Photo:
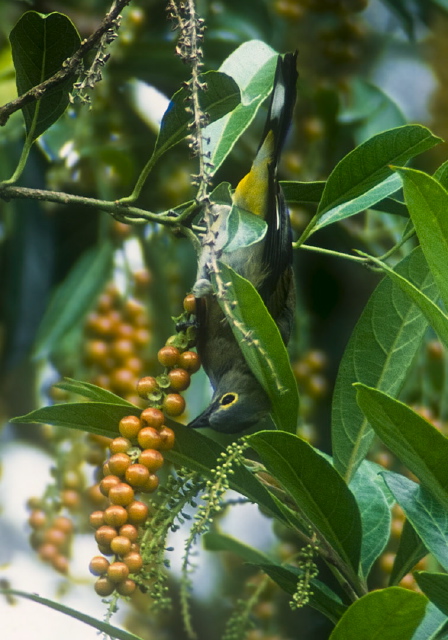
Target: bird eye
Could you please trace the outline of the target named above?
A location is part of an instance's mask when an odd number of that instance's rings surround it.
[[[222,397],[220,402],[222,406],[228,407],[236,402],[238,398],[238,394],[234,393],[228,393],[223,396]]]

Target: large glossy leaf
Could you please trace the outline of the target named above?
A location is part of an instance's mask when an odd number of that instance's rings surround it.
[[[405,200],[425,257],[440,291],[441,297],[447,309],[448,306],[448,192],[436,179],[422,172],[411,169],[396,169],[403,182],[403,188]]]
[[[209,140],[206,149],[210,154],[210,160],[212,164],[211,172],[214,174],[228,155],[240,136],[248,127],[254,118],[259,107],[272,89],[278,53],[262,41],[253,40],[244,43],[229,56],[220,67],[220,71],[229,75],[235,80],[241,91],[241,103],[228,115],[206,127],[204,131],[204,138]]]
[[[433,554],[442,567],[448,569],[448,513],[444,505],[439,502],[428,490],[405,477],[388,471],[383,475],[386,483],[405,513],[407,518],[429,552]]]
[[[255,549],[229,536],[210,532],[203,537],[205,549],[216,551],[229,551],[237,555],[247,562],[259,567],[287,593],[292,596],[297,591],[297,583],[304,573],[295,567],[288,565],[281,565],[273,561],[269,557]],[[323,583],[316,579],[312,579],[309,605],[322,613],[332,621],[336,623],[346,609],[337,595]]]
[[[67,403],[54,405],[37,409],[25,415],[14,418],[10,422],[17,423],[44,423],[79,430],[113,438],[119,436],[118,424],[122,417],[129,415],[140,415],[141,409],[129,404],[123,405],[114,403],[96,402],[82,402],[80,403]]]
[[[63,14],[54,12],[46,16],[34,11],[28,11],[19,20],[11,32],[10,37],[14,65],[16,72],[16,82],[19,96],[25,93],[30,89],[48,79],[61,69],[63,62],[68,58],[73,55],[80,45],[80,37],[75,27],[69,18]],[[24,106],[23,110],[28,138],[34,141],[62,115],[69,103],[69,95],[76,77],[71,76],[52,90],[41,99]]]
[[[265,306],[260,296],[252,284],[223,263],[219,263],[220,276],[226,287],[226,295],[230,301],[238,301],[237,305],[231,307],[231,317],[229,317],[228,304],[218,296],[218,301],[227,317],[245,358],[253,373],[268,395],[271,401],[271,414],[278,429],[292,432],[296,430],[299,401],[297,386],[290,364],[288,354],[277,326]],[[212,279],[215,292],[219,289],[215,275]]]
[[[334,462],[337,469],[349,480],[369,449],[373,436],[372,429],[356,403],[356,392],[352,385],[357,381],[382,389],[392,395],[398,394],[404,382],[428,325],[427,321],[419,309],[401,290],[396,284],[385,278],[375,290],[365,308],[351,336],[340,365],[334,392],[332,415],[332,435]],[[394,273],[404,276],[414,283],[432,299],[437,299],[437,289],[420,249],[416,249],[396,266]]]
[[[384,491],[384,484],[382,478],[378,475],[379,467],[365,460],[357,470],[350,483],[349,487],[354,495],[360,511],[362,525],[361,566],[363,577],[367,577],[373,564],[383,551],[389,539],[391,522],[391,513],[387,498]]]
[[[209,71],[202,74],[201,81],[207,84],[207,90],[199,92],[201,106],[212,122],[221,118],[234,109],[240,104],[240,92],[237,84],[229,75],[218,71]],[[152,159],[153,163],[169,149],[184,139],[190,132],[188,126],[192,119],[191,113],[186,110],[188,95],[188,90],[183,87],[174,94],[168,107],[162,119],[160,131],[156,141]]]
[[[428,552],[425,546],[408,519],[406,519],[404,523],[399,543],[390,577],[390,585],[395,585],[399,583],[405,575],[411,571],[412,569]]]
[[[69,378],[65,378],[61,381],[54,385],[56,388],[64,390],[70,393],[79,395],[95,402],[103,402],[109,404],[116,404],[134,408],[137,408],[133,404],[111,392],[107,390],[90,383]]]
[[[448,615],[448,574],[436,573],[432,573],[424,571],[417,571],[414,575],[419,586],[425,594],[447,617]]]
[[[113,262],[113,245],[105,241],[100,248],[94,247],[85,252],[74,266],[69,274],[55,292],[48,306],[39,328],[34,349],[34,358],[46,358],[57,349],[61,340],[67,332],[74,328],[92,306],[110,276]]]
[[[107,637],[119,640],[142,640],[139,636],[114,626],[101,620],[98,620],[88,615],[60,603],[48,599],[35,594],[25,592],[13,589],[0,589],[0,594],[7,596],[12,596],[21,597],[32,601],[60,612],[88,625],[96,629]]]
[[[415,631],[424,617],[426,607],[428,600],[421,594],[397,587],[390,587],[386,589],[377,590],[369,593],[352,604],[340,620],[331,634],[329,640],[379,640],[411,640]]]
[[[432,602],[428,602],[426,609],[424,618],[423,619],[412,637],[412,640],[442,640],[447,637],[442,634],[443,630],[446,630],[447,618]]]
[[[309,522],[334,549],[345,562],[351,565],[355,573],[358,571],[362,535],[360,513],[354,496],[332,465],[309,444],[297,436],[279,431],[264,431],[248,436],[247,440],[260,456],[267,469],[283,486]]]
[[[433,327],[442,343],[448,348],[448,317],[434,301],[434,297],[426,295],[426,293],[416,286],[405,277],[393,270],[380,260],[370,257],[371,261],[382,269],[385,273],[420,309],[422,313],[426,318],[428,323]]]
[[[448,439],[434,426],[406,405],[385,393],[358,383],[357,388],[357,400],[359,405],[379,437],[386,445],[419,479],[423,486],[427,488],[440,502],[448,507],[448,466],[445,462],[448,458]]]
[[[266,222],[256,215],[239,208],[233,205],[227,220],[226,230],[227,234],[227,240],[223,250],[226,252],[231,252],[243,247],[251,246],[259,241],[266,235],[267,227]]]
[[[376,135],[353,150],[338,163],[328,178],[317,213],[303,234],[301,240],[303,241],[315,230],[344,218],[356,212],[371,206],[397,190],[400,186],[393,175],[390,165],[403,165],[411,158],[439,143],[441,140],[433,135],[428,129],[420,125],[405,125]]]

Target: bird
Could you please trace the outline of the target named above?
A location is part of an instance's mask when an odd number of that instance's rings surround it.
[[[278,327],[284,343],[288,343],[293,325],[295,305],[295,290],[292,263],[293,258],[292,235],[288,211],[277,176],[278,162],[291,122],[296,99],[297,68],[297,52],[278,56],[266,122],[259,146],[250,170],[237,185],[232,198],[234,205],[264,220],[267,225],[265,236],[254,244],[226,252],[224,231],[231,206],[220,204],[212,204],[214,242],[203,241],[196,280],[192,290],[196,298],[197,350],[214,391],[209,406],[187,426],[194,428],[208,427],[219,432],[231,434],[244,431],[260,423],[270,411],[270,399],[250,369],[211,287],[210,270],[211,252],[240,275],[251,282],[258,292]]]

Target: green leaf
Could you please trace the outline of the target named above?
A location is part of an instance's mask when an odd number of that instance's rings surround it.
[[[37,335],[34,350],[34,357],[37,359],[49,357],[58,347],[61,340],[77,324],[93,305],[111,273],[113,256],[113,245],[109,242],[104,242],[100,247],[96,246],[86,251],[76,263],[68,275],[55,291],[42,320]]]
[[[347,607],[342,602],[340,598],[324,583],[315,578],[310,580],[311,590],[309,605],[324,615],[335,624],[340,619]],[[287,593],[292,596],[296,593],[299,580],[303,577],[303,573],[295,567],[289,565],[285,566],[271,564],[257,564],[261,570],[267,574],[274,582]]]
[[[382,389],[393,395],[398,394],[412,365],[428,324],[421,312],[393,281],[383,279],[371,296],[353,332],[341,361],[334,391],[332,414],[332,440],[335,467],[348,481],[367,453],[373,437],[373,431],[356,403],[356,391],[352,384],[357,381]],[[394,272],[407,277],[432,298],[437,299],[437,290],[420,249],[416,249],[396,266]]]
[[[448,515],[445,505],[440,503],[428,490],[405,477],[388,471],[382,475],[386,483],[405,513],[407,518],[429,552],[433,554],[442,567],[447,569],[448,565]]]
[[[135,409],[135,405],[107,390],[90,383],[80,381],[66,377],[60,382],[54,385],[56,388],[64,390],[70,393],[76,394],[93,401],[111,404],[116,404],[134,408]]]
[[[376,258],[369,256],[370,260],[381,268],[390,279],[418,306],[430,325],[433,327],[442,343],[448,348],[448,317],[433,300],[438,299],[438,289],[437,296],[427,295],[421,290],[406,278],[401,275]]]
[[[201,106],[212,122],[218,120],[237,107],[240,103],[240,92],[237,84],[228,74],[217,71],[208,71],[201,75],[201,82],[207,83],[207,90],[198,92]],[[162,120],[159,134],[157,138],[151,162],[153,164],[169,149],[183,140],[190,132],[188,126],[192,119],[192,115],[186,109],[188,102],[189,93],[188,89],[183,87],[174,94]]]
[[[340,620],[331,634],[329,640],[379,640],[411,640],[414,632],[424,617],[427,600],[425,596],[399,587],[390,587],[385,589],[377,590],[369,593],[352,604]]]
[[[298,204],[318,204],[321,198],[325,187],[325,181],[304,182],[294,181],[281,181],[280,184],[287,203],[291,205]]]
[[[404,197],[424,254],[435,280],[446,308],[448,307],[448,193],[436,179],[420,171],[402,168],[396,170],[403,182]]]
[[[421,571],[415,571],[414,576],[418,585],[428,598],[448,617],[448,575],[440,573]]]
[[[415,565],[419,562],[419,560],[426,556],[428,552],[425,546],[408,519],[406,519],[401,534],[398,547],[390,577],[389,585],[395,585],[399,583],[406,574],[410,572]]]
[[[216,172],[230,152],[240,136],[246,130],[253,120],[260,105],[272,90],[278,53],[262,41],[254,40],[244,43],[233,52],[221,65],[220,71],[229,75],[235,80],[241,91],[241,103],[230,113],[223,118],[207,126],[204,131],[204,139],[210,139],[205,150],[210,153],[210,160],[213,166],[211,171],[212,175]]]
[[[208,533],[203,536],[205,548],[212,551],[230,551],[249,563],[256,565],[274,580],[284,591],[292,596],[297,590],[298,582],[304,573],[295,567],[279,564],[271,560],[268,556],[230,536],[214,533]],[[309,605],[327,616],[332,622],[336,623],[346,609],[337,595],[323,583],[316,579],[312,579]]]
[[[226,228],[227,240],[223,249],[224,252],[231,252],[243,247],[251,246],[259,241],[266,235],[267,223],[258,216],[233,205],[226,221]]]
[[[226,294],[230,300],[235,300],[239,303],[232,308],[231,317],[226,314],[226,302],[218,297],[218,301],[227,317],[235,337],[252,372],[268,395],[271,402],[271,414],[278,429],[292,432],[296,430],[299,401],[296,381],[289,362],[289,357],[278,328],[253,285],[223,263],[219,263],[220,276],[226,284]],[[217,288],[216,274],[211,278],[215,292]]]
[[[30,89],[48,79],[61,69],[63,62],[74,54],[80,45],[80,37],[74,25],[68,17],[60,13],[55,12],[45,16],[34,11],[27,11],[19,20],[11,32],[10,37],[14,65],[16,72],[16,83],[19,96],[25,93]],[[26,126],[27,135],[30,140],[35,140],[62,115],[69,103],[69,94],[77,76],[71,76],[52,90],[41,99],[22,107]]]
[[[260,456],[269,473],[280,482],[306,517],[339,555],[357,573],[360,556],[361,542],[361,518],[355,498],[342,479],[329,462],[310,445],[297,436],[279,431],[264,431],[248,436],[247,440]]]
[[[211,471],[220,463],[219,459],[221,454],[225,451],[221,445],[197,431],[181,424],[168,421],[168,425],[175,430],[176,440],[174,448],[164,453],[166,458],[176,464],[182,465],[207,477],[211,475]],[[229,478],[231,488],[245,496],[255,504],[259,505],[266,512],[288,525],[289,521],[283,510],[277,505],[277,501],[250,471],[244,465],[237,465]]]
[[[350,483],[349,487],[354,495],[360,511],[362,525],[361,564],[363,576],[367,578],[373,564],[386,547],[390,535],[391,517],[390,508],[383,489],[384,485],[382,478],[378,474],[378,467],[365,460],[357,470]]]
[[[213,533],[208,532],[202,537],[203,545],[206,550],[213,551],[224,551],[233,553],[244,560],[245,562],[258,565],[271,562],[270,558],[262,552],[236,539],[231,536],[213,532]]]
[[[433,177],[446,189],[448,190],[448,160],[443,163],[438,168],[435,172]]]
[[[406,119],[397,105],[388,95],[375,85],[356,76],[348,81],[349,97],[349,105],[340,112],[338,120],[344,123],[354,123],[355,139],[358,144],[383,131],[406,124]]]
[[[446,628],[447,618],[431,601],[427,605],[425,615],[421,623],[412,637],[412,640],[444,640],[445,636],[439,634]]]
[[[439,432],[435,427],[406,405],[383,392],[357,383],[357,402],[379,437],[388,448],[418,477],[421,482],[440,502],[448,507],[448,439]]]
[[[10,422],[17,423],[42,423],[79,430],[112,438],[117,437],[118,433],[118,423],[124,416],[131,415],[140,416],[141,409],[129,404],[123,405],[100,402],[84,402],[82,403],[68,403],[49,406],[37,409],[25,415],[14,418]]]
[[[117,640],[142,640],[139,636],[119,628],[80,612],[67,606],[40,596],[36,594],[33,594],[13,589],[0,589],[0,594],[25,598],[32,601],[48,607],[80,621],[96,629],[106,635]]]
[[[312,232],[329,224],[343,219],[357,212],[370,207],[398,189],[400,185],[395,179],[390,164],[400,165],[417,155],[439,143],[441,139],[436,137],[426,128],[420,125],[407,125],[377,134],[353,150],[338,163],[328,178],[317,213],[301,237],[304,241]]]

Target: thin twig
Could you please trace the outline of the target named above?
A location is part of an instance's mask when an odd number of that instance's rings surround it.
[[[12,114],[21,109],[26,105],[41,99],[51,90],[62,83],[68,78],[79,73],[82,67],[83,59],[87,53],[98,45],[101,39],[112,26],[118,17],[131,0],[115,0],[111,8],[102,21],[98,29],[82,42],[78,50],[69,58],[64,62],[61,69],[48,79],[32,88],[17,98],[0,108],[0,126],[4,126]]]

